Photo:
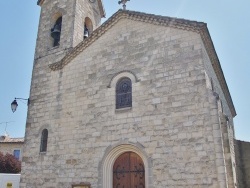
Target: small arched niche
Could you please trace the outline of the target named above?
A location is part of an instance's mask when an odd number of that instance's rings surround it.
[[[40,150],[40,152],[47,152],[48,137],[48,130],[47,129],[43,129],[42,133],[41,134]]]
[[[61,34],[62,26],[62,15],[61,13],[57,13],[52,16],[52,25],[50,33],[51,39],[52,47],[55,47],[60,45]]]
[[[84,39],[89,37],[89,36],[93,31],[93,24],[90,18],[88,17],[86,17],[84,21]]]

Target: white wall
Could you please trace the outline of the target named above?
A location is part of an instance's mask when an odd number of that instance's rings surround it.
[[[20,174],[0,174],[0,187],[3,188],[19,188],[20,176]],[[11,187],[7,187],[7,183],[12,183],[12,187],[10,186]]]

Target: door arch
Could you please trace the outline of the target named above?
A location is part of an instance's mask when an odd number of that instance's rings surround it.
[[[140,156],[143,162],[145,169],[145,188],[152,188],[154,187],[152,183],[153,183],[152,160],[147,154],[144,150],[146,150],[145,149],[142,144],[129,142],[129,140],[124,140],[110,146],[106,149],[103,157],[99,164],[99,169],[98,188],[113,188],[113,170],[114,164],[118,157],[124,153],[129,152],[133,152]]]
[[[145,169],[143,161],[141,157],[137,154],[133,152],[126,152],[122,154],[116,159],[116,160],[113,166],[113,188],[145,188]]]

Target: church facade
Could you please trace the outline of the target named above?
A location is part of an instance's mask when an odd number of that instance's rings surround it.
[[[234,144],[234,129],[233,118],[237,115],[216,53],[209,32],[205,23],[124,10],[119,10],[104,23],[100,25],[101,18],[105,16],[102,0],[39,0],[38,3],[41,7],[41,12],[32,78],[24,147],[20,188],[65,188],[76,187],[107,188],[208,188],[238,188]]]

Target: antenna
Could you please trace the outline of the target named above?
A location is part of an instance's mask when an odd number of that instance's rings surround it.
[[[6,122],[0,122],[0,124],[5,124],[5,136],[8,136],[7,129],[8,124],[13,122],[15,121],[10,121]]]

